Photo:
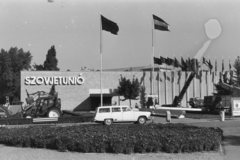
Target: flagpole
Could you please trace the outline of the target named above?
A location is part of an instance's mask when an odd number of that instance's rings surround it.
[[[172,90],[172,101],[174,101],[175,93],[175,83],[174,85],[175,81],[175,60],[176,58],[174,53],[173,69],[173,73],[172,71],[171,76]]]
[[[179,88],[179,95],[181,91],[181,85],[180,72],[179,75],[179,84],[178,82]],[[180,54],[181,58],[181,66],[182,64],[181,71],[181,76],[182,74],[183,69],[182,58],[182,54]]]
[[[217,60],[215,55],[215,76],[217,76]]]
[[[174,62],[173,66],[175,72],[175,60],[176,58],[174,53],[174,61],[173,64]]]
[[[161,91],[160,80],[160,66],[159,64],[158,78],[158,99],[159,107],[161,107],[161,96],[160,89]],[[161,55],[159,53],[159,59]]]
[[[203,61],[201,57],[199,59],[200,67],[199,76],[200,74],[199,83],[199,91],[200,97],[202,100],[202,73],[203,67],[202,69],[203,65]]]
[[[216,71],[217,67],[216,69],[217,65],[216,55],[215,58],[214,62],[215,64],[214,73],[213,77],[214,75],[214,85],[216,83],[217,75],[217,69]],[[215,90],[216,90],[213,84],[213,90],[214,88],[213,92],[216,93]]]
[[[209,63],[208,64],[209,72],[211,75],[210,64]],[[210,56],[208,54],[208,62],[210,61]]]
[[[101,105],[99,106],[103,106],[103,102],[102,87],[102,26],[101,15],[101,11],[100,13],[100,94],[101,96],[100,97],[101,101],[100,99]]]
[[[231,80],[231,65],[230,67],[231,63],[230,60],[230,56],[228,57],[229,59],[229,84]]]
[[[168,68],[167,66],[167,63],[165,63],[166,65],[166,72]],[[166,57],[167,62],[169,61],[167,60],[168,58],[167,54]]]
[[[153,95],[154,91],[154,59],[153,61],[154,57],[154,35],[153,31],[154,33],[153,26],[154,26],[153,23],[153,18],[152,21],[152,84],[151,89],[152,87],[151,95]]]

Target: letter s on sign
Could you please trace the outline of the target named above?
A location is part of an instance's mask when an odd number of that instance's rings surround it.
[[[31,77],[26,77],[25,80],[25,85],[29,85],[31,81],[31,79],[30,81]]]

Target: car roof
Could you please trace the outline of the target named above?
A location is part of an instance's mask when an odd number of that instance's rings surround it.
[[[108,108],[121,107],[130,107],[128,106],[101,106],[97,108]]]

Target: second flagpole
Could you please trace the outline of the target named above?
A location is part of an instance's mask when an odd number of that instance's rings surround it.
[[[101,12],[100,14],[100,106],[103,106],[103,102],[102,87],[102,25],[101,16]]]
[[[151,91],[151,95],[155,94],[154,93],[154,34],[153,31],[154,33],[153,25],[154,27],[153,22],[153,18],[152,21],[152,80]]]

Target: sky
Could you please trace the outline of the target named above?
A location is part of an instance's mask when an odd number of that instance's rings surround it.
[[[152,35],[154,38],[154,53],[155,57],[161,56],[180,59],[181,55],[184,59],[195,57],[197,53],[202,52],[204,57],[213,61],[216,59],[219,65],[223,58],[227,67],[229,60],[233,63],[237,56],[240,56],[240,9],[240,1],[236,0],[130,0],[53,0],[50,4],[49,0],[0,0],[0,49],[8,50],[12,47],[17,47],[30,52],[33,57],[32,64],[43,64],[46,58],[47,51],[54,45],[57,53],[58,65],[61,71],[71,70],[72,71],[80,71],[82,67],[96,70],[100,69],[100,32],[102,32],[102,43],[103,69],[123,68],[128,67],[147,66],[151,64],[153,52],[152,41]],[[118,36],[105,31],[100,31],[100,14],[118,24],[119,28]],[[170,32],[155,30],[152,32],[152,14],[161,18],[170,25]],[[220,30],[220,34],[216,39],[212,38],[208,31],[206,35],[206,23],[210,20],[217,21],[220,25],[220,29],[216,24],[209,27],[213,35],[216,30]]]

